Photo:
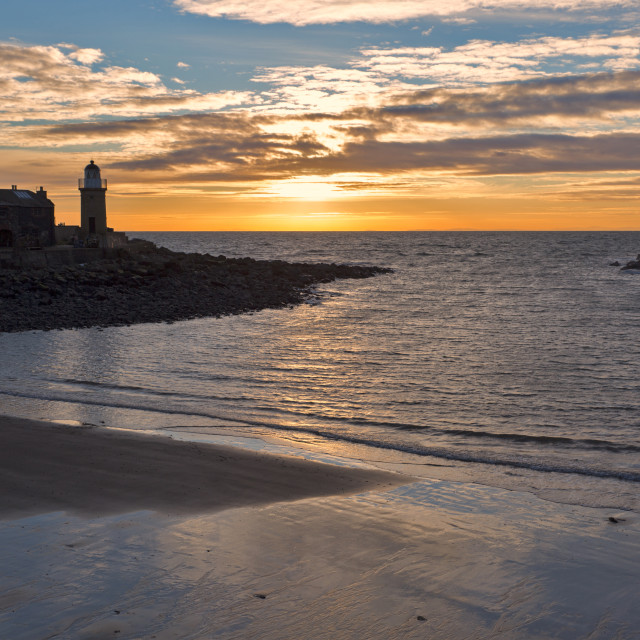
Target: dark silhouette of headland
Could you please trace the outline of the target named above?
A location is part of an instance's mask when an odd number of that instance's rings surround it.
[[[5,242],[0,248],[0,332],[115,325],[182,320],[199,317],[219,316],[293,305],[308,299],[312,285],[340,278],[365,278],[391,270],[372,266],[301,263],[174,252],[144,240],[131,239],[107,226],[106,205],[107,182],[101,178],[99,167],[92,160],[85,168],[84,177],[79,184],[81,195],[81,225],[55,225],[53,203],[42,189],[36,193],[19,190],[15,184],[11,190],[0,190],[0,236]]]

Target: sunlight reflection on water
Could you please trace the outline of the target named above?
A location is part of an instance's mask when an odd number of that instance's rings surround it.
[[[180,323],[0,336],[0,396],[3,412],[136,428],[235,428],[241,436],[259,437],[296,448],[323,450],[332,455],[448,473],[454,468],[465,478],[538,491],[555,499],[631,507],[638,504],[640,383],[636,374],[640,346],[636,338],[640,311],[639,280],[608,266],[609,261],[636,256],[640,233],[454,233],[286,234],[176,233],[139,234],[175,249],[282,259],[372,263],[395,268],[395,273],[370,279],[332,282],[317,288],[318,304],[217,319],[200,319]]]

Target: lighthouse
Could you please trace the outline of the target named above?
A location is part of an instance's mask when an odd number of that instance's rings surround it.
[[[100,168],[91,160],[84,170],[84,178],[79,178],[79,188],[81,195],[81,225],[80,234],[82,239],[88,244],[103,245],[101,239],[105,237],[107,233],[106,204],[106,197],[107,183],[106,179],[101,179]]]

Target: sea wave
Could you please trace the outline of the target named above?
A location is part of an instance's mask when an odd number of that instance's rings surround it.
[[[479,450],[461,450],[374,438],[369,435],[365,437],[354,434],[304,426],[283,425],[257,419],[238,419],[221,412],[183,410],[142,406],[138,403],[110,402],[104,399],[98,400],[85,399],[72,401],[67,397],[55,397],[50,394],[8,393],[4,392],[1,395],[42,400],[49,402],[63,402],[76,404],[146,412],[171,416],[185,416],[210,419],[219,423],[227,423],[230,428],[254,428],[265,429],[277,434],[285,432],[305,434],[329,441],[334,441],[418,456],[424,458],[434,458],[460,462],[529,470],[544,473],[570,474],[598,478],[606,478],[636,483],[640,483],[640,473],[625,469],[601,468],[585,465],[583,461],[559,464],[539,457],[502,455],[494,449],[491,453]],[[583,440],[582,444],[597,448],[604,448],[610,452],[637,452],[640,447],[597,440]],[[532,440],[537,444],[546,441],[561,441],[563,438],[553,438],[525,436],[524,440]],[[450,434],[479,435],[470,430],[451,430]],[[164,428],[174,430],[194,428],[189,426],[172,425]],[[517,441],[524,439],[517,434],[500,434]],[[580,444],[574,441],[562,444]]]

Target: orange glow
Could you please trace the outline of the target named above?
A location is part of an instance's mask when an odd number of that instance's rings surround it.
[[[321,180],[315,176],[259,183],[208,185],[192,184],[183,181],[175,184],[146,182],[144,177],[123,171],[109,170],[107,162],[100,160],[104,177],[108,178],[107,205],[108,224],[117,230],[256,231],[334,230],[338,231],[395,230],[640,230],[638,199],[640,187],[636,187],[634,173],[616,176],[625,185],[608,186],[612,176],[506,177],[493,179],[457,178],[433,175],[422,182],[402,176],[406,191],[398,194],[398,185],[390,178],[385,186],[366,176],[360,176],[360,188],[344,191],[345,178]],[[80,198],[76,181],[87,160],[86,154],[47,153],[45,159],[36,151],[16,151],[10,158],[0,158],[0,172],[6,176],[7,183],[34,190],[42,184],[56,205],[56,222],[79,224]],[[414,195],[422,189],[424,196]]]
[[[339,197],[341,193],[339,187],[334,184],[323,180],[299,179],[295,179],[278,181],[269,185],[265,197],[269,197],[290,198],[299,200],[316,202],[330,200],[334,198]]]
[[[252,231],[340,230],[346,231],[381,230],[632,230],[640,229],[637,203],[624,201],[614,207],[610,201],[547,202],[542,200],[482,198],[439,199],[433,198],[389,198],[334,200],[330,202],[288,201],[262,198],[250,199],[189,197],[122,197],[111,198],[107,195],[108,224],[119,230]],[[56,221],[76,225],[79,220],[79,196],[58,198],[51,190],[49,195],[56,203]]]

